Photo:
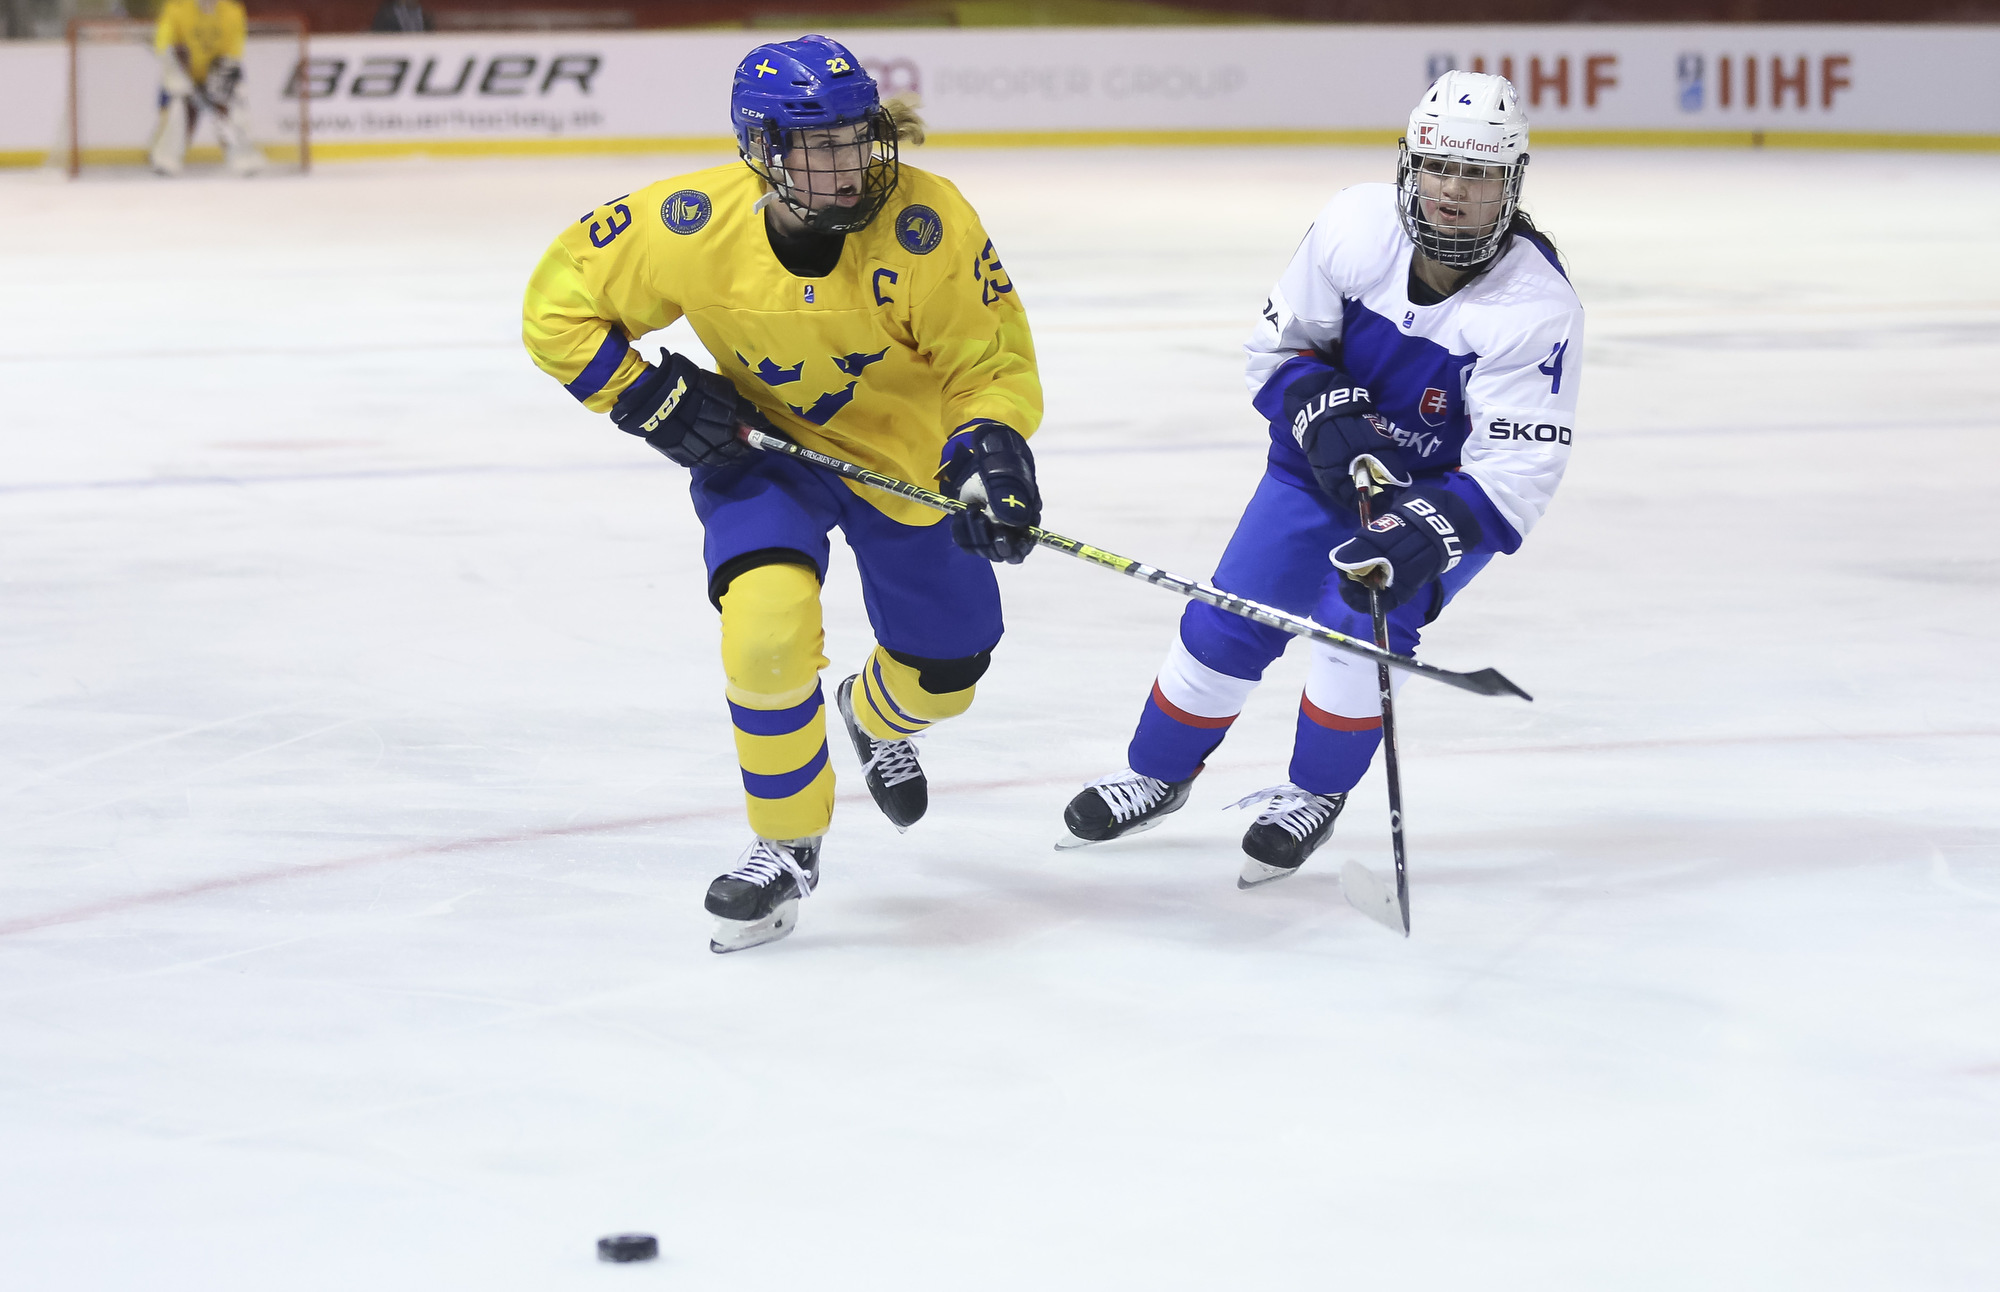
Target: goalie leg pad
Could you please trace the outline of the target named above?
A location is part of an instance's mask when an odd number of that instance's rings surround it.
[[[149,159],[152,169],[163,175],[177,175],[183,169],[194,109],[189,96],[162,91],[161,96],[161,113]]]
[[[835,784],[825,736],[825,703],[817,675],[826,665],[817,573],[806,564],[767,564],[736,574],[721,597],[723,661],[750,826],[763,839],[797,839],[825,834],[831,819]]]
[[[239,99],[229,103],[226,111],[213,113],[217,131],[221,138],[225,149],[225,164],[236,174],[248,176],[262,170],[265,160],[262,150],[252,139],[249,132],[245,108]]]

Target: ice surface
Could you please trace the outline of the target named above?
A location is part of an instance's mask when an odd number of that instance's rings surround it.
[[[2000,444],[2000,157],[1546,152],[1528,194],[1570,259],[1591,320],[1572,476],[1523,554],[1496,564],[1429,634],[1427,656],[1449,667],[1499,666],[1539,697],[1533,706],[1413,682],[1403,694],[1415,937],[1393,938],[1340,900],[1341,863],[1389,864],[1380,780],[1364,783],[1332,843],[1297,880],[1239,893],[1235,797],[1282,777],[1303,655],[1276,669],[1178,819],[1129,844],[1056,854],[1059,809],[1078,784],[1115,769],[1180,603],[1048,552],[1002,574],[1011,630],[973,712],[927,741],[932,815],[901,837],[870,807],[841,740],[842,807],[798,935],[736,957],[711,955],[700,894],[747,839],[683,473],[573,403],[518,347],[518,297],[540,248],[584,208],[706,157],[326,167],[308,180],[0,180],[0,1272],[19,1289],[1140,1289],[1958,1289],[2000,1285],[2000,651]],[[1038,448],[1052,526],[1181,572],[1206,575],[1261,466],[1235,348],[1313,211],[1338,186],[1390,173],[1379,150],[929,152],[980,207],[1032,314],[1050,396]],[[868,646],[850,564],[825,598],[836,680]],[[661,1236],[656,1265],[601,1267],[592,1240],[628,1228]]]

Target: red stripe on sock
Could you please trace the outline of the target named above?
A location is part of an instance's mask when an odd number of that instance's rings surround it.
[[[1222,717],[1207,717],[1190,714],[1165,698],[1156,680],[1151,697],[1153,702],[1172,719],[1183,724],[1202,729],[1215,729],[1228,728],[1236,719],[1237,715]]]
[[[1382,725],[1380,715],[1360,718],[1348,717],[1331,713],[1320,708],[1302,693],[1301,700],[1301,709],[1305,716],[1322,727],[1343,732],[1358,732],[1376,730]]]

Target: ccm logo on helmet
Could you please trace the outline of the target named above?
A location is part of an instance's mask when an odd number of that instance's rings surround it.
[[[1507,441],[1526,441],[1569,445],[1572,441],[1572,428],[1545,423],[1541,424],[1529,424],[1497,419],[1488,426],[1489,439]]]
[[[651,433],[667,418],[671,415],[687,391],[687,381],[683,378],[676,382],[675,386],[663,403],[649,419],[642,424],[642,431],[647,434]]]

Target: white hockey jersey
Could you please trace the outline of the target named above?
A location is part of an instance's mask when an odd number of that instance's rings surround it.
[[[1574,432],[1583,325],[1582,305],[1551,253],[1539,242],[1517,235],[1491,268],[1438,304],[1416,305],[1408,292],[1413,246],[1399,221],[1393,184],[1363,184],[1342,191],[1322,211],[1279,281],[1248,344],[1247,380],[1257,409],[1273,421],[1271,463],[1310,483],[1311,473],[1282,413],[1283,391],[1307,364],[1333,362],[1370,390],[1379,413],[1396,423],[1405,455],[1419,479],[1441,482],[1472,505],[1486,532],[1480,547],[1512,553],[1543,514],[1567,466]]]

